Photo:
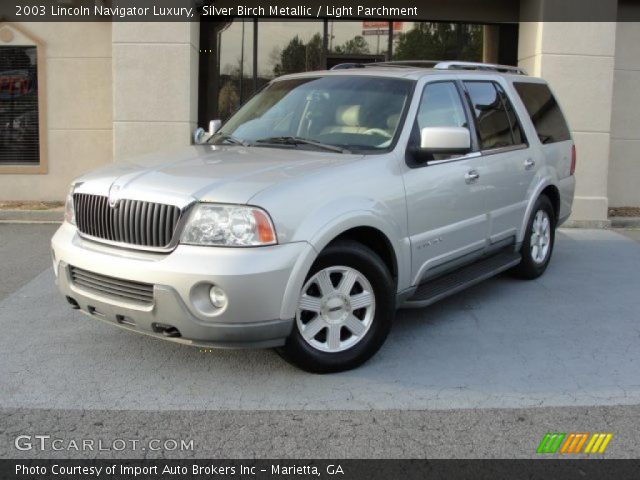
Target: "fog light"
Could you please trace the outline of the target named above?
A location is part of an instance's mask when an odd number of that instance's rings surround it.
[[[212,286],[210,289],[209,294],[211,302],[215,308],[222,309],[227,305],[227,297],[224,291],[220,287],[216,286]]]

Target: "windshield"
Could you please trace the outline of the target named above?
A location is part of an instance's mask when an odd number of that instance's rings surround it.
[[[391,146],[400,127],[400,121],[414,85],[413,81],[402,79],[340,75],[342,76],[309,77],[276,81],[257,94],[229,119],[218,134],[213,137],[212,143],[236,143],[285,146],[294,145],[301,147],[316,148],[322,144],[348,150],[383,150]]]

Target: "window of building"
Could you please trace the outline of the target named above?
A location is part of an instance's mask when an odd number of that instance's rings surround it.
[[[1,45],[0,50],[0,167],[7,166],[38,166],[40,161],[38,83],[37,52],[37,46]]]
[[[533,83],[515,82],[514,86],[525,106],[529,114],[540,140],[543,144],[559,142],[570,140],[570,133],[564,116],[556,100],[547,85],[539,83]]]
[[[254,54],[253,45],[254,28],[252,20],[239,19],[227,24],[219,33],[218,46],[219,91],[217,100],[218,114],[222,119],[226,119],[238,109],[254,92],[253,58]]]
[[[324,26],[322,21],[291,21],[285,22],[264,20],[258,22],[258,40],[257,44],[258,66],[258,76],[265,82],[282,75],[307,71],[321,70],[325,68],[324,45],[323,34]]]
[[[327,69],[342,63],[370,63],[389,60],[389,31],[391,22],[385,21],[328,21],[327,30]]]
[[[483,55],[483,26],[478,24],[470,24],[435,22],[395,22],[400,24],[397,30],[394,26],[394,36],[392,56],[393,60],[460,60],[481,62]]]
[[[522,144],[524,138],[510,103],[500,88],[493,82],[469,81],[464,83],[470,98],[475,116],[481,150],[485,150],[508,147]]]

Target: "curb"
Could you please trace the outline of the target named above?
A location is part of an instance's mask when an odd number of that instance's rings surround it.
[[[606,229],[611,228],[612,224],[611,220],[568,220],[560,226],[563,228],[568,228],[591,229]]]
[[[614,228],[640,228],[640,217],[611,217],[611,226]]]
[[[0,210],[0,222],[5,223],[62,223],[64,216],[64,211],[61,209],[57,209],[53,210]]]

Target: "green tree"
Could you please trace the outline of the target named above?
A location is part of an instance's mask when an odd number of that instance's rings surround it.
[[[305,70],[309,71],[314,70],[319,70],[324,68],[323,55],[323,39],[320,33],[316,33],[309,41],[306,46],[306,66]]]
[[[343,45],[335,47],[335,53],[342,54],[370,54],[369,46],[363,36],[358,35],[344,43]]]
[[[478,25],[458,24],[425,22],[416,24],[413,29],[405,33],[400,34],[397,45],[394,50],[394,60],[449,60],[482,61],[482,26]]]
[[[320,34],[316,34],[305,44],[298,35],[292,38],[288,45],[280,52],[280,60],[274,67],[274,74],[278,76],[286,74],[314,70],[322,69],[322,38]]]

